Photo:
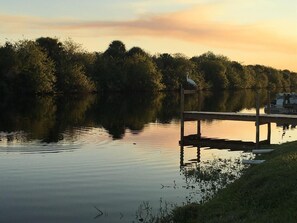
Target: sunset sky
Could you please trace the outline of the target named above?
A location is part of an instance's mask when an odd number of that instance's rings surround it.
[[[292,71],[297,71],[297,0],[171,0],[53,0],[49,1],[41,0],[0,0],[0,43],[2,44],[8,41],[16,41],[22,39],[33,39],[43,36],[57,37],[62,41],[69,37],[81,44],[89,51],[104,51],[112,40],[122,40],[128,49],[134,46],[139,46],[151,54],[162,53],[181,53],[189,57],[212,51],[216,54],[222,54],[245,65],[252,64],[261,64],[281,69],[288,69]]]

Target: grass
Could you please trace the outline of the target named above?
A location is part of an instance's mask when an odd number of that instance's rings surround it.
[[[275,149],[271,154],[261,155],[261,159],[267,160],[263,164],[252,166],[246,170],[240,178],[220,191],[213,199],[202,204],[191,204],[181,207],[175,208],[170,215],[164,218],[164,222],[187,223],[205,222],[209,223],[240,222],[259,222],[263,223],[267,222],[271,223],[284,222],[288,223],[297,221],[297,141],[271,147]]]

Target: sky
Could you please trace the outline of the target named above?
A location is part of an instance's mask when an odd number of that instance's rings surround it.
[[[244,65],[255,64],[260,64],[280,69],[287,69],[297,72],[297,0],[107,0],[53,0],[49,1],[41,0],[0,0],[0,45],[8,41],[12,42],[24,39],[35,39],[39,37],[51,37],[58,38],[63,41],[69,38],[80,44],[87,50],[91,52],[97,51],[101,52],[105,51],[113,40],[121,40],[128,49],[134,46],[138,46],[153,55],[159,53],[181,53],[188,57],[198,56],[208,51],[226,56],[231,60],[240,62]]]

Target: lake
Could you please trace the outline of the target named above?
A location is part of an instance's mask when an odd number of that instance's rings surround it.
[[[146,221],[150,214],[157,214],[174,206],[194,201],[200,202],[211,195],[212,185],[223,186],[240,176],[241,171],[244,167],[240,161],[245,158],[253,158],[250,152],[213,148],[198,148],[187,147],[182,151],[179,145],[180,135],[180,99],[178,93],[160,93],[152,95],[143,93],[125,94],[112,94],[63,97],[59,96],[29,97],[10,97],[2,98],[0,120],[0,222],[101,222],[105,223]],[[240,91],[205,92],[185,96],[185,109],[189,110],[255,113],[256,92],[251,90]],[[250,141],[256,142],[255,123],[211,120],[201,122],[202,136],[217,138]],[[297,139],[296,126],[271,124],[271,143],[278,144]],[[262,114],[269,97],[273,98],[277,92],[259,91],[261,112]],[[186,134],[196,133],[196,122],[187,122],[185,126]],[[221,176],[206,178],[206,175],[219,170],[224,174],[229,174],[225,181],[220,181]],[[266,126],[260,126],[260,139],[265,139],[267,135]],[[198,167],[203,176],[193,177],[193,171]]]

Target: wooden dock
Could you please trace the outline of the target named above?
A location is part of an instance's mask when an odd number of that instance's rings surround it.
[[[257,117],[257,114],[247,113],[224,112],[214,112],[192,111],[184,111],[183,114],[183,119],[184,121],[207,120],[224,120],[243,121],[256,122],[258,117],[259,119],[259,124],[275,123],[282,124],[288,124],[297,125],[297,115],[274,114],[259,114]]]
[[[180,113],[181,119],[180,142],[180,146],[190,146],[190,145],[199,147],[210,147],[235,149],[238,148],[254,148],[258,149],[261,144],[270,144],[271,138],[271,123],[275,123],[278,125],[288,125],[297,126],[297,115],[280,114],[260,114],[259,101],[259,94],[255,101],[256,109],[256,113],[248,113],[226,112],[195,111],[184,111],[184,94],[191,94],[194,92],[191,90],[184,90],[181,86],[181,104]],[[232,140],[208,139],[210,138],[201,137],[201,120],[225,120],[236,121],[255,122],[255,127],[256,138],[255,143],[251,142],[247,142]],[[185,136],[184,133],[185,121],[197,121],[197,129],[196,138],[193,138],[193,136]],[[267,125],[267,136],[266,140],[260,141],[260,126],[265,124]],[[268,111],[270,113],[270,105]]]

